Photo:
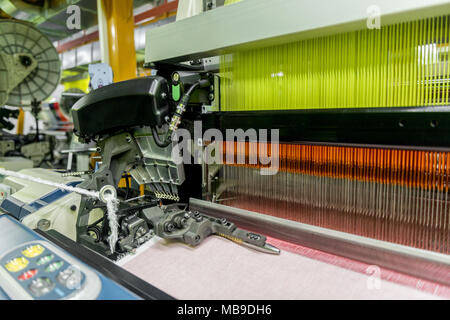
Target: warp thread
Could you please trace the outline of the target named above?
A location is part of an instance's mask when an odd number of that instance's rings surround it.
[[[16,172],[11,171],[0,168],[0,176],[10,176],[29,181],[47,185],[66,191],[73,192],[93,198],[99,199],[99,192],[95,191],[91,191],[84,189],[76,187],[72,187],[64,184],[46,180],[38,177],[35,177]],[[119,201],[112,195],[105,197],[107,209],[107,213],[109,224],[111,231],[108,241],[110,246],[111,252],[114,253],[114,249],[118,239],[118,223],[117,214]]]

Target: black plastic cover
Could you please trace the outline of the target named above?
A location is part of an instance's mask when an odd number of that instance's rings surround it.
[[[81,98],[72,108],[72,113],[74,125],[74,133],[78,136],[84,139],[91,139],[99,135],[113,133],[121,129],[129,128],[143,125],[148,126],[159,126],[163,124],[164,118],[170,113],[169,90],[167,82],[163,77],[157,76],[141,78],[115,83],[98,89]]]

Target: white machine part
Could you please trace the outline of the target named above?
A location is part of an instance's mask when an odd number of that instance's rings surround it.
[[[37,210],[21,218],[21,222],[28,227],[32,229],[40,229],[44,231],[55,230],[73,240],[76,240],[76,222],[77,214],[81,199],[81,195],[74,193],[66,193],[53,187],[13,177],[7,177],[0,185],[0,190],[9,189],[11,193],[10,197],[20,203],[26,204],[39,203],[39,201],[51,195],[49,201],[54,200],[45,206],[47,200],[41,204],[45,204]],[[69,184],[81,181],[79,178],[69,177],[62,177],[60,173],[43,169],[36,168],[34,169],[27,169],[20,171],[20,173],[47,180],[59,183]],[[60,194],[55,195],[59,190]]]
[[[99,64],[93,64],[89,65],[90,86],[91,90],[95,90],[102,87],[109,85],[113,83],[113,72],[111,67],[107,64],[101,64],[103,63]]]
[[[4,168],[8,170],[15,171],[19,171],[25,169],[33,168],[33,164],[34,164],[32,160],[21,157],[0,157],[0,168]]]

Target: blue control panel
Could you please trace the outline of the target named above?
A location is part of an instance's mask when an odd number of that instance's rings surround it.
[[[0,216],[0,299],[41,300],[75,299],[86,300],[98,299],[103,300],[134,300],[139,298],[134,294],[98,272],[26,227],[17,221],[8,216]]]

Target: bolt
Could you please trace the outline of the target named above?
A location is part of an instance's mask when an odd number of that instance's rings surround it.
[[[215,97],[214,94],[210,93],[212,94],[209,94],[209,100],[212,100],[210,101],[214,100]]]
[[[70,208],[71,211],[76,211],[77,210],[77,206],[76,205],[72,205]]]
[[[166,228],[165,228],[167,232],[172,232],[175,228],[175,227],[172,223],[168,223],[166,226]]]
[[[251,233],[247,234],[247,237],[252,240],[256,240],[255,241],[262,239],[261,238],[259,235]]]
[[[52,223],[48,220],[46,219],[42,219],[40,220],[39,220],[37,224],[37,228],[42,231],[46,231],[50,228],[51,224]]]
[[[136,235],[139,237],[143,236],[146,232],[145,228],[143,228],[142,226],[137,230]]]

